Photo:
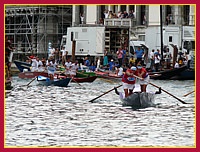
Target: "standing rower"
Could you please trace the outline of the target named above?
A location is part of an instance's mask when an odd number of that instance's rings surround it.
[[[125,97],[127,97],[132,94],[135,87],[135,81],[136,83],[135,79],[136,80],[134,76],[135,70],[136,72],[136,67],[133,66],[133,67],[127,69],[125,73],[122,78],[122,83],[125,95]]]
[[[139,83],[141,88],[141,92],[146,92],[146,89],[149,82],[150,78],[147,71],[146,70],[146,69],[139,64],[137,67],[137,69],[135,73],[135,75],[141,78],[140,80],[139,78]]]
[[[57,64],[55,61],[55,59],[51,60],[53,61],[48,62],[47,71],[48,69],[48,74],[50,78],[50,80],[53,80],[54,78],[54,74],[56,70]]]

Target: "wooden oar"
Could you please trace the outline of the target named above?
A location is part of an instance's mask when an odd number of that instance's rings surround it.
[[[116,82],[113,81],[108,79],[102,78],[98,78],[101,80],[107,82],[112,83],[112,84]]]
[[[90,74],[86,74],[82,72],[78,72],[77,70],[77,73],[87,76],[87,77],[91,75]]]
[[[26,86],[28,87],[37,77],[37,76],[29,82]]]
[[[118,88],[122,86],[123,85],[120,85],[118,86],[110,90],[109,90],[106,92],[91,100],[89,102],[93,103],[93,101],[108,93],[114,90],[115,90],[115,88]]]
[[[165,90],[160,87],[150,82],[147,83],[151,84],[152,86],[159,88],[166,93],[170,95],[181,102],[181,103],[183,103],[183,104],[188,104],[185,102],[167,91]],[[141,77],[138,77],[139,76],[133,75],[135,77],[139,79],[143,79]],[[147,81],[146,81],[147,82]]]
[[[83,86],[75,80],[73,76],[72,79],[72,80],[80,86]]]
[[[28,87],[37,77],[37,76],[29,82],[26,86]],[[44,70],[40,72],[40,74],[44,72],[45,72],[46,69],[44,69]]]
[[[71,77],[74,82],[76,83],[80,86],[83,86],[75,80],[74,77]],[[59,74],[64,74],[65,76],[67,75],[63,72],[59,71]]]
[[[188,96],[188,95],[193,93],[194,92],[196,91],[194,90],[184,95],[184,97]]]

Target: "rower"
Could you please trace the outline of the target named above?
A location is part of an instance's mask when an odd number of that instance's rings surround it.
[[[48,73],[50,80],[54,80],[54,74],[56,70],[57,64],[55,61],[55,59],[52,59],[49,63],[48,61],[48,66],[47,67]]]
[[[70,74],[73,79],[78,71],[79,65],[78,64],[78,60],[76,60],[74,64],[73,62],[71,65]]]
[[[135,70],[136,72],[136,67],[132,66],[131,68],[127,69],[125,73],[122,78],[122,82],[125,95],[125,97],[127,97],[132,94],[135,87],[136,78],[134,76]]]
[[[135,75],[141,78],[139,81],[140,86],[141,88],[141,92],[146,92],[146,89],[148,84],[150,80],[150,78],[147,71],[144,67],[141,66],[141,64],[138,64],[137,67],[137,69],[135,73],[137,73]]]
[[[118,96],[119,95],[121,94],[122,93],[118,91],[116,87],[114,87],[115,92]],[[158,91],[155,92],[155,94],[161,94],[162,93],[161,88],[161,86]]]

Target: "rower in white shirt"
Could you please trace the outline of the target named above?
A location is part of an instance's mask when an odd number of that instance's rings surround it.
[[[70,73],[71,77],[74,77],[75,76],[77,71],[78,71],[79,65],[78,64],[78,60],[76,60],[75,63],[72,63]]]
[[[70,60],[70,58],[68,58],[66,64],[65,62],[65,66],[64,64],[66,70],[65,71],[65,75],[68,77],[70,77],[71,72],[70,74],[72,64]]]
[[[28,59],[31,60],[31,72],[35,72],[38,71],[38,61],[37,61],[35,56],[32,58],[31,58],[27,56]]]
[[[37,58],[37,64],[38,72],[41,72],[45,70],[45,68],[41,60],[37,57],[36,60]]]
[[[55,61],[55,59],[54,59],[50,61],[49,60],[47,68],[49,77],[50,77],[50,80],[53,80],[54,78],[54,74],[56,70],[57,64]]]

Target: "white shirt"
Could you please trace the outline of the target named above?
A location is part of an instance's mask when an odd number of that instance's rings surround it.
[[[32,61],[31,67],[31,71],[34,72],[38,70],[38,61],[35,59],[31,59]]]
[[[99,69],[100,65],[100,59],[98,59],[97,64],[97,69]]]
[[[120,12],[117,14],[118,18],[121,18],[122,17],[122,13]]]
[[[43,71],[44,69],[43,64],[41,60],[40,59],[37,63],[38,71]]]
[[[105,18],[108,18],[109,14],[110,13],[106,12],[104,14]]]
[[[177,63],[175,63],[174,68],[179,68],[179,64]]]
[[[154,59],[154,52],[151,52],[150,55],[150,59]]]
[[[43,64],[41,60],[39,60],[38,63],[38,67],[43,66]]]
[[[84,17],[82,16],[80,16],[81,20],[82,23],[84,21]]]
[[[49,61],[47,59],[46,61],[46,65],[48,65]]]
[[[57,62],[56,64],[56,62],[54,63],[51,61],[50,60],[48,67],[47,66],[48,72],[48,74],[52,74],[53,75],[56,69]]]
[[[61,53],[62,51],[62,56],[65,56],[67,51],[65,49],[60,51]]]
[[[166,52],[165,57],[166,55],[165,59],[170,59],[171,55],[171,53],[170,52]]]
[[[119,69],[118,76],[122,76],[123,74],[123,68],[121,66]]]
[[[71,72],[77,73],[76,72],[76,71],[79,67],[79,65],[74,63],[71,65]]]
[[[72,64],[71,62],[66,62],[65,65],[67,70],[69,70],[71,68]]]
[[[57,64],[55,61],[54,64],[51,60],[49,63],[50,68],[51,67],[52,67],[56,68]]]
[[[65,69],[66,69],[65,73],[66,75],[70,74],[71,76],[71,69],[70,71],[72,64],[71,62],[66,62],[65,65]]]
[[[39,62],[35,59],[31,59],[32,61],[31,67],[32,66],[33,67],[37,67],[38,63]]]
[[[160,57],[158,55],[156,58],[156,55],[154,59],[156,65],[156,63],[160,63]]]
[[[55,48],[51,48],[53,49],[50,49],[50,52],[49,57],[54,56],[55,50]]]

